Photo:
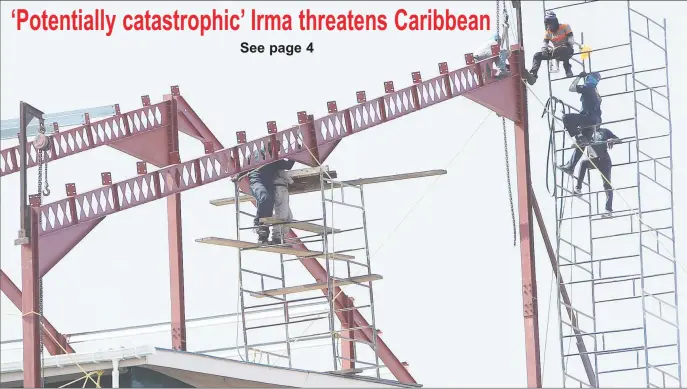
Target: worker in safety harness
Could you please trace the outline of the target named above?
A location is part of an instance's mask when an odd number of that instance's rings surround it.
[[[279,170],[290,170],[296,162],[292,160],[283,159],[262,166],[250,172],[249,176],[250,190],[257,203],[257,210],[254,222],[258,236],[258,242],[263,243],[268,243],[269,233],[269,227],[260,222],[260,218],[272,217],[275,204],[275,178]],[[265,159],[265,149],[254,152],[255,161],[258,162]],[[271,156],[272,153],[271,143],[268,142],[268,149]]]
[[[583,71],[574,79],[568,91],[579,93],[582,109],[577,113],[569,113],[563,115],[562,120],[565,128],[569,135],[574,138],[578,146],[583,148],[587,145],[596,126],[601,123],[601,107],[602,99],[598,92],[597,86],[602,76],[597,72],[593,72],[588,75]],[[578,85],[578,83],[584,77],[584,85]]]
[[[554,60],[558,60],[562,62],[567,77],[573,76],[570,60],[572,58],[574,51],[573,47],[575,43],[571,27],[567,24],[559,24],[556,14],[552,11],[547,11],[544,20],[546,29],[544,39],[543,46],[540,52],[535,53],[531,70],[526,75],[528,83],[532,86],[536,82],[539,69],[543,60],[549,61]],[[553,44],[553,49],[548,43]]]
[[[612,213],[613,191],[611,183],[611,174],[612,162],[608,150],[613,148],[613,145],[621,141],[611,130],[604,128],[600,128],[593,133],[591,144],[587,147],[588,159],[583,160],[580,164],[579,174],[577,180],[575,188],[575,194],[579,195],[581,191],[583,181],[588,170],[598,169],[602,176],[604,190],[606,191],[606,198],[605,211],[601,217],[609,217]],[[581,158],[583,154],[581,149],[574,147],[573,154],[569,162],[560,169],[567,173],[572,174],[577,163]]]

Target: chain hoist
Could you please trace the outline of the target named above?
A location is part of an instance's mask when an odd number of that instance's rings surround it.
[[[517,236],[515,215],[510,174],[509,157],[507,137],[507,132],[505,118],[501,116],[502,122],[505,160],[507,177],[507,183],[510,206],[512,220],[513,236],[513,245],[516,246],[517,242]],[[497,34],[500,38],[500,31],[501,2],[498,0],[496,2],[496,14]],[[503,3],[504,19],[504,23],[508,24],[508,17],[506,11],[506,5],[504,0]],[[503,39],[501,39],[501,40],[503,44]]]

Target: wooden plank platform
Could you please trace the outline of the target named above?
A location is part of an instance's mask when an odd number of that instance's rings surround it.
[[[196,239],[196,242],[210,244],[247,249],[255,249],[253,250],[289,255],[293,255],[297,257],[318,258],[325,259],[325,254],[321,252],[295,249],[291,247],[273,246],[261,246],[255,243],[234,240],[226,238],[211,237],[210,237]],[[335,260],[352,260],[356,258],[350,255],[333,253],[335,254],[329,254],[329,258]]]
[[[284,223],[280,225],[290,228],[314,233],[319,234],[325,234],[325,227],[314,223],[298,221],[294,221],[289,223],[285,223],[280,219],[273,217],[267,217],[265,218],[261,218],[260,221],[267,224]],[[326,230],[328,234],[334,233],[338,233],[342,230],[329,227],[327,227]]]
[[[283,288],[266,290],[261,293],[250,293],[251,296],[258,298],[267,297],[264,295],[272,296],[276,296],[304,292],[308,291],[326,289],[327,287],[327,283],[323,282]],[[380,275],[373,274],[369,275],[358,276],[347,279],[334,279],[334,286],[343,286],[358,283],[380,280],[384,277]]]
[[[395,181],[441,175],[447,174],[446,170],[440,169],[438,170],[433,170],[393,175],[358,179],[353,180],[341,181],[345,185],[356,185],[371,184]],[[305,182],[299,187],[292,187],[289,191],[291,195],[314,192],[320,190],[319,177],[318,175],[316,182]],[[215,206],[222,206],[234,204],[237,198],[233,197],[211,200],[210,203]],[[253,201],[253,197],[250,194],[240,195],[238,201],[241,202]],[[341,187],[342,185],[335,185],[333,187]],[[332,178],[336,178],[334,174]]]

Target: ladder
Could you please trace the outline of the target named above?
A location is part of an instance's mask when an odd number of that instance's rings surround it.
[[[602,187],[602,178],[597,170],[589,170],[579,195],[572,193],[579,169],[572,177],[557,169],[555,174],[556,230],[559,280],[568,288],[572,302],[570,307],[558,298],[559,331],[564,387],[681,387],[681,370],[673,205],[672,132],[668,78],[666,23],[658,23],[632,8],[628,2],[578,2],[555,7],[549,2],[543,2],[544,10],[555,10],[562,23],[570,23],[576,36],[594,21],[580,16],[595,12],[591,7],[604,7],[605,17],[619,19],[605,21],[617,30],[627,20],[628,37],[626,42],[599,47],[604,37],[594,37],[595,43],[587,59],[580,63],[586,72],[597,71],[603,76],[598,89],[602,97],[603,122],[600,127],[612,130],[623,141],[609,151],[613,162],[612,183],[614,189],[613,214],[606,218],[602,217],[606,193]],[[555,162],[558,167],[567,162],[574,146],[559,119],[563,113],[574,112],[579,104],[568,104],[563,100],[576,101],[577,95],[566,91],[572,80],[549,75],[549,97],[548,116]],[[573,343],[583,338],[589,364],[586,369]],[[583,70],[573,63],[573,74]],[[609,11],[608,7],[620,8],[618,12]],[[567,312],[572,312],[575,320],[570,320]]]

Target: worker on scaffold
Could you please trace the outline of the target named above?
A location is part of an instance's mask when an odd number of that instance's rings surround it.
[[[294,182],[293,178],[288,174],[287,170],[280,169],[275,172],[274,185],[274,217],[279,220],[280,223],[293,221],[293,215],[290,208],[289,199],[289,185],[293,184]],[[275,244],[280,244],[285,243],[284,238],[290,229],[283,224],[277,224],[273,226],[272,233],[272,239],[270,243]],[[296,141],[296,146],[299,150],[302,147]]]
[[[529,85],[534,85],[538,77],[538,72],[543,60],[549,61],[556,60],[562,62],[567,77],[573,77],[572,68],[570,62],[574,52],[573,47],[575,43],[572,28],[567,24],[560,24],[554,11],[547,11],[545,15],[545,28],[544,45],[540,52],[535,53],[531,70],[525,74]],[[553,49],[549,44],[553,44]]]
[[[257,211],[254,220],[259,243],[268,243],[270,232],[269,227],[263,224],[259,219],[273,216],[275,201],[275,178],[279,170],[289,170],[294,166],[295,161],[286,159],[282,159],[277,161],[264,165],[250,172],[249,177],[250,189],[251,193],[256,200]],[[255,161],[258,162],[265,158],[265,149],[254,152]],[[268,146],[269,154],[272,154],[271,142],[268,142]]]
[[[610,217],[612,213],[613,193],[613,189],[611,183],[611,176],[612,162],[608,150],[613,148],[613,145],[619,143],[620,139],[611,131],[605,128],[600,128],[593,134],[590,145],[587,148],[588,158],[581,162],[576,184],[574,191],[576,195],[580,195],[583,181],[588,170],[598,169],[601,175],[606,196],[605,211],[601,217]],[[572,174],[576,165],[583,155],[582,149],[574,146],[572,155],[569,162],[560,169],[567,173]]]
[[[589,142],[596,126],[601,123],[601,117],[602,113],[601,108],[602,99],[597,89],[601,76],[598,72],[593,72],[588,75],[583,71],[572,81],[569,91],[579,93],[582,109],[577,113],[569,113],[563,115],[562,120],[565,128],[569,135],[574,138],[577,144],[580,148],[584,148]],[[581,79],[584,79],[584,85],[578,85]],[[574,169],[573,165],[570,169]]]

